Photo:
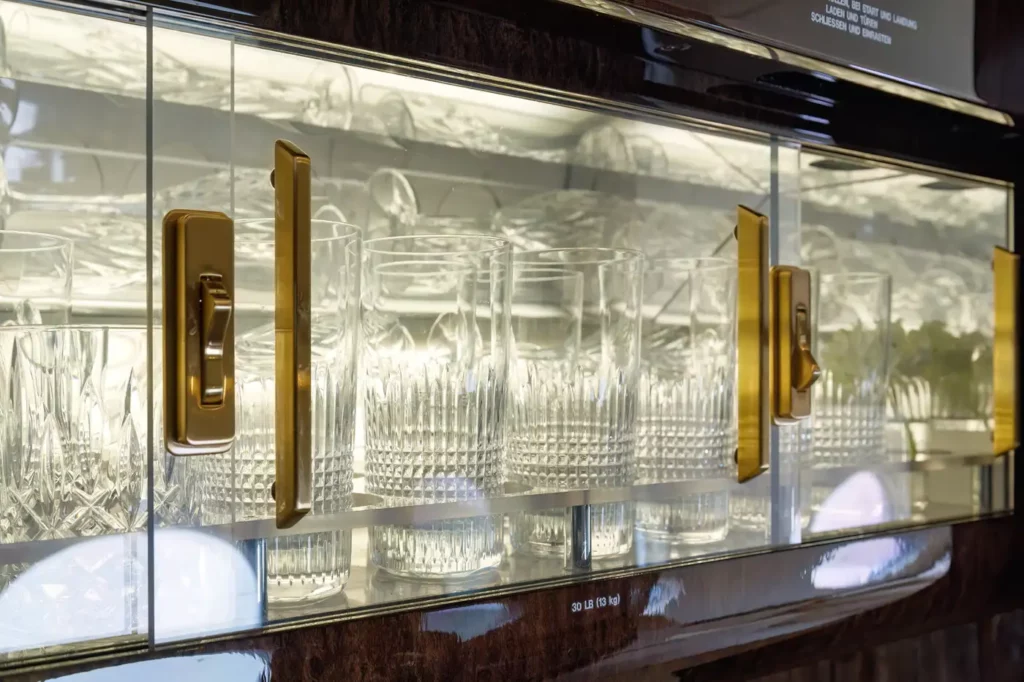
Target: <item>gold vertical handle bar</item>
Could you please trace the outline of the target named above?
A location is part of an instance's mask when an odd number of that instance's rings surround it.
[[[276,478],[274,489],[277,528],[289,528],[311,510],[312,500],[311,415],[311,318],[310,312],[311,262],[311,167],[309,157],[296,146],[283,139],[275,143],[275,161],[272,179],[275,190],[275,312]]]
[[[766,217],[742,206],[738,206],[736,234],[738,247],[737,320],[738,445],[736,455],[739,482],[752,479],[767,470],[770,420],[768,306],[769,271],[768,254],[769,223]]]
[[[993,354],[993,408],[994,416],[993,451],[995,455],[1001,455],[1014,449],[1019,445],[1017,404],[1018,342],[1017,320],[1020,256],[996,246],[993,257],[994,291],[994,316],[995,324]]]

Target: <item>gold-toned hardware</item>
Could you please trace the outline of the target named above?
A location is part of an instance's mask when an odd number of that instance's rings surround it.
[[[994,417],[993,440],[993,454],[1000,455],[1015,449],[1019,444],[1017,401],[1018,344],[1017,313],[1018,308],[1020,256],[996,246],[993,257],[994,287],[994,307],[995,329],[993,351],[993,407]]]
[[[736,454],[739,481],[744,482],[757,476],[767,470],[770,417],[769,390],[769,359],[768,306],[769,275],[768,254],[769,223],[767,217],[739,205],[736,232],[738,248],[738,312],[738,361],[737,380],[738,402],[738,446]]]
[[[224,452],[232,445],[235,427],[233,318],[234,258],[233,221],[222,213],[190,210],[172,210],[164,216],[162,245],[164,356],[164,426],[166,447],[173,455],[198,455]]]
[[[274,492],[277,528],[291,527],[311,509],[312,496],[311,417],[311,330],[310,326],[311,248],[311,167],[309,157],[293,144],[279,139],[275,146],[275,162],[271,182],[275,189],[275,302],[276,478]]]
[[[810,416],[812,403],[811,388],[822,372],[811,351],[812,336],[811,307],[811,277],[808,271],[793,266],[776,266],[771,269],[769,357],[770,361],[770,389],[773,421],[777,424],[791,424]]]
[[[232,314],[232,300],[224,285],[222,276],[218,274],[210,274],[201,276],[202,323],[201,328],[202,360],[201,401],[204,406],[218,406],[223,403],[224,393],[224,366],[223,359],[228,329]]]

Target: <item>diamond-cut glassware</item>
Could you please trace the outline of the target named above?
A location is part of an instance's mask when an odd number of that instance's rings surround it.
[[[34,327],[0,326],[0,462],[4,471],[0,486],[0,543],[145,531],[148,516],[147,461],[150,451],[147,436],[147,416],[150,406],[146,367],[147,328],[143,327],[73,326]],[[196,522],[199,517],[200,482],[191,463],[182,461],[154,490],[154,511],[158,525]],[[162,448],[154,450],[163,465]],[[157,423],[153,433],[162,433]]]
[[[425,235],[367,240],[365,244],[363,268],[363,390],[367,492],[381,496],[389,506],[485,499],[500,494],[510,339],[508,313],[510,285],[510,247],[507,240],[485,236]],[[391,573],[412,577],[441,578],[463,577],[500,564],[503,551],[502,516],[494,515],[399,526],[378,526],[371,529],[370,558],[376,566]]]
[[[685,480],[713,480],[725,482],[731,475],[735,439],[734,394],[736,363],[736,263],[716,258],[682,259],[650,259],[645,270],[641,375],[639,393],[637,463],[638,483],[656,483]],[[699,544],[723,540],[729,529],[729,492],[723,484],[723,489],[684,495],[677,503],[638,503],[636,529],[656,539],[672,543]]]
[[[622,249],[570,248],[516,253],[516,267],[554,267],[582,277],[578,332],[571,320],[560,326],[562,333],[543,335],[536,353],[552,355],[553,362],[525,363],[526,377],[518,376],[512,409],[517,413],[509,442],[508,470],[511,480],[532,485],[537,491],[624,487],[633,483],[640,339],[640,312],[644,257],[639,252]],[[511,520],[513,546],[519,551],[543,555],[564,555],[571,526],[563,510],[517,513]],[[634,507],[631,502],[616,502],[592,507],[591,540],[594,558],[619,556],[632,548]],[[550,301],[572,300],[563,279]]]

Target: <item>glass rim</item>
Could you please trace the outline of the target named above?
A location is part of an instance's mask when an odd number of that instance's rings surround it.
[[[864,271],[832,272],[820,272],[820,278],[835,280],[841,279],[851,282],[869,282],[892,281],[892,274],[882,271],[862,270]]]
[[[317,237],[311,228],[310,243],[326,243],[347,240],[354,236],[361,236],[363,230],[356,225],[345,221],[317,218],[310,219],[311,226],[337,226],[347,228],[345,232],[336,235]],[[259,238],[245,239],[247,244],[262,244],[275,242],[275,229],[276,218],[246,218],[234,220],[234,225],[255,225],[266,224],[270,227],[266,239]]]
[[[497,236],[476,234],[425,234],[423,235],[403,235],[371,238],[362,242],[362,249],[365,255],[369,253],[387,255],[410,256],[453,256],[496,253],[506,250],[511,251],[511,242],[506,238]],[[460,240],[465,241],[476,240],[493,244],[488,248],[464,249],[454,249],[438,251],[386,250],[374,247],[377,245],[391,242],[396,243],[402,240],[440,240],[449,241],[455,244]]]
[[[469,216],[462,216],[450,214],[438,215],[417,214],[411,218],[411,222],[416,223],[424,223],[428,224],[435,223],[451,222],[456,223],[470,223],[484,225],[488,224],[487,220],[482,218]],[[468,233],[464,236],[476,236],[485,237],[496,236],[482,234],[478,235]],[[398,238],[404,237],[408,238],[421,236],[419,235],[394,235]],[[383,239],[386,237],[381,237],[373,239]]]
[[[606,247],[565,247],[560,248],[520,251],[513,254],[514,262],[524,263],[547,263],[552,261],[528,259],[516,259],[520,257],[537,256],[545,254],[569,253],[573,252],[582,253],[587,252],[608,254],[609,257],[584,260],[566,261],[560,262],[566,265],[598,265],[621,262],[642,261],[646,258],[641,251],[635,249]],[[559,260],[551,263],[558,264]]]
[[[439,273],[450,274],[461,274],[477,272],[477,269],[472,264],[444,259],[431,259],[427,260],[403,260],[372,264],[369,271],[375,275],[379,273],[385,276],[432,276]],[[436,269],[419,270],[407,269],[426,265],[435,265]]]
[[[578,280],[582,282],[583,273],[569,268],[560,268],[556,266],[546,267],[541,264],[528,262],[524,263],[513,263],[512,279],[514,284],[518,282],[531,282],[529,283]],[[538,276],[522,276],[522,272],[531,273],[542,273]]]
[[[737,269],[738,264],[735,260],[714,256],[706,257],[670,257],[646,258],[647,271],[663,268],[675,268],[680,270],[695,271],[699,269],[706,272],[727,269]],[[700,267],[706,263],[708,267]],[[697,266],[695,267],[681,267],[683,266]]]
[[[2,229],[0,233],[0,253],[30,253],[56,251],[73,248],[74,242],[71,238],[39,232]],[[3,245],[6,235],[31,238],[40,242],[38,246],[14,247],[7,247]]]
[[[162,324],[155,324],[151,326],[144,323],[135,324],[125,323],[110,324],[73,322],[71,323],[34,324],[16,324],[0,325],[0,333],[14,331],[27,332],[55,332],[78,331],[138,331],[147,332],[151,329],[157,331],[162,329]]]

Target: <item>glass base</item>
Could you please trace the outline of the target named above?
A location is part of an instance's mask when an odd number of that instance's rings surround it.
[[[535,556],[562,558],[565,551],[565,539],[571,531],[569,517],[564,509],[539,512],[526,512],[513,515],[510,519],[510,533],[513,549],[518,552]],[[591,528],[592,558],[597,560],[625,555],[632,549],[635,508],[632,501],[591,505]]]
[[[486,516],[435,522],[418,526],[378,526],[370,529],[370,561],[377,568],[389,574],[409,579],[444,580],[470,579],[482,571],[498,567],[504,557],[503,520],[501,515]]]
[[[302,605],[328,598],[342,591],[350,575],[352,546],[351,531],[329,531],[313,534],[281,537],[267,542],[267,602],[276,606]]]
[[[637,503],[636,527],[639,532],[654,540],[671,544],[708,544],[724,540],[729,531],[729,521],[730,494],[727,490],[687,495],[677,502],[667,503]]]

